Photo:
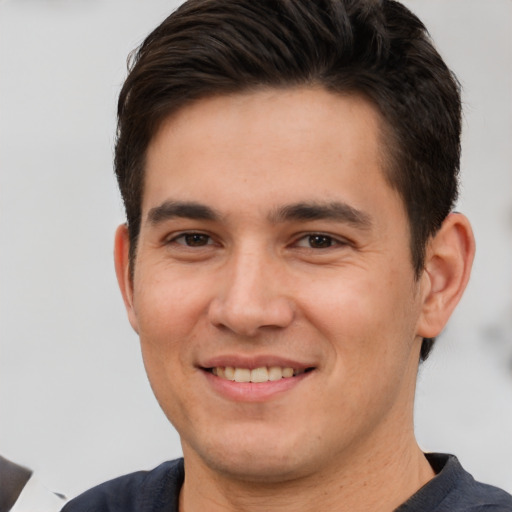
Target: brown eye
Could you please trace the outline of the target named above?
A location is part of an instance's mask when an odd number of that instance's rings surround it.
[[[317,234],[313,235],[308,235],[308,243],[311,248],[320,249],[331,247],[334,243],[332,237],[326,235]]]
[[[185,233],[174,239],[174,242],[183,245],[190,247],[202,247],[208,245],[212,243],[210,236],[200,233]]]
[[[298,247],[313,249],[327,249],[336,246],[342,246],[346,245],[346,242],[337,238],[334,238],[333,236],[321,233],[314,233],[303,236],[294,243]]]

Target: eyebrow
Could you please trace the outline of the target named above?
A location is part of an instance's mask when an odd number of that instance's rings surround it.
[[[147,220],[150,224],[155,225],[174,218],[186,218],[198,220],[218,221],[221,217],[220,213],[210,207],[196,202],[180,201],[176,201],[168,200],[150,210],[147,216]]]
[[[368,214],[345,203],[335,201],[333,202],[321,203],[315,202],[313,203],[303,202],[287,205],[278,209],[271,214],[270,218],[272,222],[279,223],[289,221],[304,221],[327,220],[333,220],[339,222],[344,222],[362,229],[370,229],[372,225],[371,217]]]
[[[275,209],[269,216],[270,223],[276,224],[293,221],[333,220],[339,222],[344,222],[362,229],[369,229],[372,225],[371,219],[369,215],[345,203],[336,201],[327,203],[311,202],[302,202],[286,205]],[[216,210],[203,204],[192,201],[178,201],[168,200],[148,211],[147,220],[150,224],[155,225],[174,218],[185,218],[197,220],[219,221],[224,217]]]

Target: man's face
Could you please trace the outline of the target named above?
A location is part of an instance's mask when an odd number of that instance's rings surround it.
[[[422,301],[421,281],[415,281],[410,255],[408,222],[401,199],[383,177],[378,115],[370,104],[359,97],[335,95],[320,89],[267,90],[201,100],[179,111],[164,124],[148,148],[140,235],[132,287],[126,292],[130,321],[139,334],[148,377],[160,405],[181,436],[185,456],[216,471],[246,479],[275,481],[321,471],[392,444],[412,428],[412,405],[420,344],[417,331]]]

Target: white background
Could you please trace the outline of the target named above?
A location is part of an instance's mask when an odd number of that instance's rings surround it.
[[[112,240],[115,227],[124,217],[111,170],[116,97],[125,74],[125,57],[178,3],[161,0],[5,0],[0,4],[0,454],[35,469],[48,486],[71,496],[109,477],[152,466],[180,454],[179,439],[158,408],[145,377],[136,336],[130,331],[115,280],[112,262]],[[504,0],[408,0],[407,5],[423,18],[448,64],[455,70],[464,88],[465,115],[464,128],[463,186],[459,208],[472,219],[478,246],[473,278],[464,300],[420,376],[416,420],[419,441],[426,450],[455,452],[475,477],[512,491],[512,104],[512,1]]]

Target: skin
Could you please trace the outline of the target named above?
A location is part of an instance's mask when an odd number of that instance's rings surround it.
[[[422,337],[439,335],[468,280],[474,246],[470,225],[462,215],[450,215],[436,237],[429,242],[424,273],[415,279],[409,247],[409,225],[402,200],[383,177],[380,118],[373,106],[360,97],[335,95],[317,87],[282,90],[269,90],[203,99],[179,111],[165,122],[148,148],[140,234],[132,281],[128,261],[129,241],[125,225],[116,234],[116,269],[131,324],[139,334],[147,374],[160,405],[181,436],[187,476],[180,496],[180,511],[255,510],[275,510],[393,510],[434,476],[415,440],[413,429],[414,392]],[[313,369],[279,384],[239,384],[222,381],[204,369],[210,366],[243,366],[252,368],[269,364]]]

